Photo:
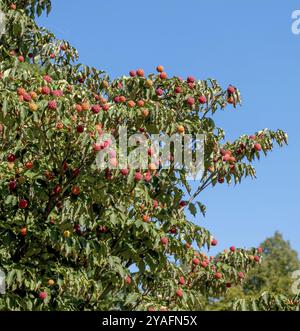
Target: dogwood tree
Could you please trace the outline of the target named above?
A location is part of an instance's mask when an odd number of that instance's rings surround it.
[[[197,197],[206,187],[240,182],[246,176],[256,177],[252,162],[271,151],[275,142],[281,146],[287,142],[287,135],[281,130],[273,131],[266,129],[239,137],[236,141],[226,143],[224,131],[215,124],[213,116],[216,111],[230,111],[240,105],[240,91],[233,86],[222,88],[216,80],[196,80],[192,75],[183,80],[177,77],[168,77],[162,66],[157,66],[157,73],[146,75],[142,69],[132,70],[129,75],[112,80],[103,71],[79,64],[77,51],[66,41],[56,39],[52,33],[36,25],[33,17],[51,9],[50,0],[30,0],[18,1],[0,0],[0,9],[5,15],[6,32],[1,36],[0,53],[0,267],[6,274],[6,293],[0,296],[0,310],[183,310],[201,306],[203,297],[224,293],[231,287],[240,284],[249,270],[261,261],[261,248],[239,249],[233,247],[212,259],[203,252],[218,243],[211,233],[188,219],[186,209],[192,214],[205,213],[205,207]],[[204,136],[204,170],[197,190],[193,192],[187,180],[188,168],[174,166],[172,149],[169,156],[170,168],[163,168],[159,157],[153,161],[153,150],[147,148],[148,168],[118,167],[120,142],[118,127],[126,125],[128,137],[138,133],[148,139],[154,134],[175,135],[200,134]],[[109,161],[107,168],[98,168],[96,161],[97,153],[111,147],[111,141],[104,136],[108,133],[117,140],[115,148],[108,153]]]

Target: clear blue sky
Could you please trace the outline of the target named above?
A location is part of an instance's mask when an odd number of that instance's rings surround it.
[[[48,19],[43,18],[39,20],[40,24],[50,29],[60,38],[68,39],[79,51],[81,62],[105,70],[113,77],[125,74],[131,69],[142,67],[148,73],[153,72],[158,64],[164,65],[168,74],[181,76],[194,75],[199,79],[216,78],[225,87],[231,83],[239,87],[243,97],[243,107],[235,111],[227,110],[216,117],[217,124],[225,129],[228,139],[233,139],[244,133],[252,133],[259,129],[268,128],[273,129],[282,128],[289,133],[289,146],[283,149],[276,148],[267,159],[261,159],[256,165],[258,178],[254,181],[246,179],[239,187],[218,186],[203,193],[202,201],[207,205],[208,210],[206,220],[200,219],[200,223],[211,230],[220,243],[212,253],[231,245],[242,247],[255,246],[278,230],[289,240],[294,248],[300,253],[300,174],[299,170],[300,158],[300,106],[300,36],[293,35],[291,31],[291,15],[293,11],[300,8],[300,1],[256,0],[184,0],[153,0],[149,1],[133,0],[111,0],[107,1],[91,0],[80,1],[68,0],[61,1],[53,0],[53,10]]]

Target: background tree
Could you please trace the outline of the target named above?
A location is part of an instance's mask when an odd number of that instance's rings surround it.
[[[289,242],[283,239],[282,235],[277,232],[271,237],[266,239],[260,246],[263,253],[263,259],[260,265],[248,273],[245,280],[241,286],[229,290],[224,298],[213,303],[208,309],[220,310],[235,309],[237,308],[246,310],[259,309],[266,310],[299,309],[299,299],[292,290],[292,284],[296,280],[292,278],[292,273],[300,269],[300,262],[296,251],[292,249]]]
[[[162,67],[157,66],[157,73],[146,76],[142,69],[133,70],[126,76],[112,80],[102,71],[79,64],[77,52],[67,41],[57,40],[53,34],[35,24],[33,17],[51,9],[50,1],[18,1],[0,0],[0,8],[6,15],[6,33],[1,36],[0,53],[0,173],[0,268],[6,272],[7,292],[0,299],[0,309],[13,310],[54,310],[161,309],[193,309],[206,303],[201,299],[207,296],[221,296],[231,286],[239,284],[249,270],[260,262],[261,253],[257,248],[239,249],[221,253],[215,259],[207,257],[202,250],[218,243],[208,231],[188,220],[184,211],[187,207],[192,213],[205,212],[205,208],[196,198],[206,187],[239,182],[246,176],[256,176],[251,162],[272,150],[274,141],[281,146],[287,142],[287,135],[282,131],[261,130],[251,135],[244,135],[233,142],[224,142],[225,136],[223,130],[215,125],[212,115],[217,111],[235,107],[240,103],[240,92],[234,85],[224,89],[214,80],[197,80],[190,75],[185,81],[176,77],[168,78]],[[125,168],[100,170],[95,163],[97,152],[104,149],[108,151],[110,165],[118,164],[118,146],[112,151],[110,141],[105,139],[105,131],[118,138],[118,126],[126,124],[129,136],[138,132],[150,138],[155,132],[168,135],[189,133],[205,135],[205,172],[196,191],[192,192],[186,179],[187,169],[162,169],[159,158],[147,170]],[[153,153],[149,150],[149,163]],[[190,198],[185,201],[186,191]]]

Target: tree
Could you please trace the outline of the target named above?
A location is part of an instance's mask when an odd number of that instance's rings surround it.
[[[0,0],[0,9],[6,14],[6,34],[1,36],[0,62],[0,131],[1,135],[0,154],[0,193],[0,267],[6,274],[7,292],[0,297],[0,308],[7,310],[62,310],[159,309],[164,310],[193,309],[206,295],[222,295],[229,287],[240,283],[243,275],[260,262],[260,252],[255,248],[220,253],[217,259],[209,259],[201,250],[217,243],[208,231],[187,219],[184,209],[188,208],[192,213],[205,212],[205,208],[196,198],[206,187],[241,181],[246,176],[256,177],[252,161],[272,150],[274,141],[281,146],[287,143],[287,136],[282,130],[274,131],[266,129],[251,135],[244,135],[233,142],[222,143],[225,137],[223,130],[215,125],[212,117],[215,112],[237,106],[240,102],[240,91],[232,85],[225,90],[214,80],[197,80],[190,76],[185,81],[176,77],[168,78],[162,67],[158,65],[157,72],[146,77],[142,69],[131,71],[129,75],[111,81],[104,72],[77,63],[78,53],[67,41],[57,40],[54,35],[36,25],[33,16],[51,8],[50,1],[19,1],[17,5],[8,0]],[[188,169],[165,169],[160,166],[160,160],[156,159],[157,168],[150,164],[148,170],[129,168],[115,168],[99,169],[95,161],[98,151],[109,148],[111,141],[103,139],[107,132],[118,138],[118,127],[126,123],[128,136],[139,133],[148,138],[157,133],[168,135],[203,134],[205,138],[204,173],[196,191],[192,193],[186,177]],[[111,165],[117,165],[119,144],[110,156]],[[190,197],[185,201],[186,191]]]
[[[261,310],[291,310],[300,308],[299,296],[292,292],[292,286],[295,280],[292,275],[295,271],[300,270],[300,263],[296,251],[292,249],[289,242],[283,239],[282,235],[278,231],[271,237],[266,239],[260,246],[263,254],[263,261],[258,267],[250,271],[244,281],[239,288],[235,288],[231,290],[219,301],[213,303],[211,308],[217,310],[226,309]]]

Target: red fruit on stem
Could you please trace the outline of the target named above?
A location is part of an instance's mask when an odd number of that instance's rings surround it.
[[[167,77],[167,73],[165,72],[161,72],[159,76],[160,76],[161,79],[166,79]]]
[[[222,274],[220,272],[217,272],[217,274],[216,272],[214,276],[216,280],[217,278],[218,280],[222,278]]]
[[[17,187],[17,182],[15,181],[10,181],[8,185],[9,189],[12,191],[16,189]]]
[[[257,262],[261,261],[260,260],[260,257],[258,256],[254,256],[254,260]]]
[[[162,237],[160,240],[161,244],[165,246],[168,245],[168,238],[166,237]]]
[[[132,281],[131,277],[127,275],[125,278],[125,283],[128,285],[130,285]]]
[[[194,105],[195,101],[196,100],[192,97],[189,97],[187,100],[187,104],[190,106]]]
[[[144,75],[144,70],[142,69],[138,69],[136,72],[139,77],[143,77]]]
[[[235,246],[231,246],[230,248],[231,252],[235,252],[236,249]]]
[[[83,133],[84,131],[84,127],[82,125],[78,125],[76,129],[78,133]]]
[[[245,277],[244,273],[243,272],[239,272],[238,275],[238,276],[240,279],[244,279]]]
[[[204,260],[201,264],[202,267],[205,268],[207,267],[208,263],[205,261]]]
[[[123,176],[127,176],[129,173],[129,169],[125,168],[124,169],[120,169],[122,170],[120,171]]]
[[[11,162],[15,162],[16,158],[17,157],[13,154],[9,154],[7,157],[7,161],[13,163]]]
[[[179,284],[184,285],[185,285],[185,279],[182,275],[179,279]]]
[[[263,248],[261,247],[259,247],[257,248],[258,254],[262,254],[263,250]]]
[[[135,77],[137,73],[136,72],[135,70],[131,70],[129,73],[129,74],[131,77]]]
[[[44,292],[40,292],[39,294],[39,298],[42,300],[45,300],[47,296],[47,293],[43,291]]]
[[[176,86],[178,87],[175,87],[174,91],[176,91],[174,92],[178,94],[182,92],[182,88],[180,86]]]
[[[24,62],[25,60],[25,59],[21,54],[18,58],[19,62]]]
[[[52,100],[48,102],[48,108],[51,110],[56,110],[57,108],[57,102],[54,100]]]
[[[50,88],[48,86],[44,86],[43,88],[42,86],[41,93],[44,95],[49,95],[51,92]]]
[[[176,292],[176,296],[180,298],[183,296],[183,291],[180,287]]]
[[[259,152],[260,150],[261,152],[262,148],[260,144],[258,143],[257,142],[254,146],[255,150]]]
[[[28,201],[25,199],[21,199],[19,202],[19,208],[22,209],[26,209],[28,206]]]
[[[193,257],[192,262],[194,265],[199,265],[200,264],[200,260],[198,258],[194,258]]]
[[[236,90],[235,87],[231,86],[229,86],[227,90],[228,94],[232,95],[233,94],[234,94]]]
[[[141,181],[143,178],[143,176],[140,172],[136,172],[134,176],[134,180],[137,182]]]
[[[157,88],[156,91],[156,95],[161,96],[162,96],[164,92],[163,91],[161,88]]]
[[[218,243],[219,242],[215,239],[214,238],[211,242],[212,247],[213,246],[216,246]]]
[[[25,237],[27,234],[27,228],[25,227],[23,228],[22,228],[20,232],[23,237]]]
[[[191,76],[188,76],[187,78],[187,82],[190,83],[194,83],[195,82],[195,78]]]
[[[156,69],[159,73],[162,73],[164,71],[164,67],[162,65],[158,65]]]
[[[198,98],[200,104],[204,104],[208,101],[207,100],[205,96],[200,96],[199,99]]]
[[[52,82],[52,78],[48,75],[45,75],[43,78],[46,82],[51,83]]]

